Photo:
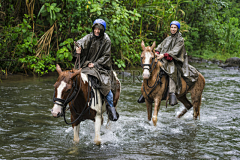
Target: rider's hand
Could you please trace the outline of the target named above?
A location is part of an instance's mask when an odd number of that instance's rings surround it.
[[[158,60],[162,60],[160,59],[164,58],[164,55],[162,54],[155,54]]]
[[[76,48],[76,53],[79,54],[81,54],[81,47],[77,48],[79,47]]]
[[[88,66],[89,68],[93,68],[94,66],[94,64],[93,63],[89,63]]]

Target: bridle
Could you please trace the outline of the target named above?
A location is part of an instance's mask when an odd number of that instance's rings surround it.
[[[80,114],[78,113],[77,112],[73,105],[73,103],[70,104],[72,104],[71,108],[72,107],[76,115],[78,115],[77,120],[76,118],[73,122],[69,123],[66,120],[65,113],[67,109],[66,108],[67,104],[70,102],[74,102],[79,93],[81,86],[81,75],[80,78],[80,84],[78,89],[77,82],[78,82],[77,75],[75,79],[75,80],[72,85],[72,88],[68,95],[66,99],[56,98],[55,95],[55,91],[54,89],[53,99],[53,103],[59,105],[63,107],[62,109],[63,113],[61,116],[65,117],[64,118],[65,123],[70,125],[74,123],[81,118],[84,113],[89,110],[90,107],[89,107],[87,108],[88,105],[87,105],[89,102],[89,106],[91,106],[92,102],[92,99],[94,95],[94,92],[92,95],[92,91],[93,91],[91,88],[91,97],[89,97],[90,91],[89,78],[88,81],[88,91],[87,89],[88,97],[86,103],[81,113]],[[59,102],[61,103],[56,103]]]
[[[157,64],[156,62],[153,68],[152,67],[152,66],[156,57],[155,58],[155,53],[154,56],[152,59],[152,60],[151,64],[143,64],[142,61],[142,56],[141,59],[141,66],[143,70],[146,69],[148,69],[150,73],[150,75],[155,68]],[[146,66],[150,67],[148,68],[144,66]]]
[[[77,77],[76,77],[74,82],[73,83],[72,88],[66,99],[56,98],[55,95],[55,91],[54,89],[53,99],[53,103],[61,106],[65,109],[66,109],[67,104],[72,101],[74,97],[76,97],[79,90],[77,87]],[[61,102],[62,103],[57,103],[57,102]],[[71,95],[69,94],[72,93]],[[73,94],[72,92],[73,90]]]
[[[151,86],[149,86],[148,81],[147,79],[147,87],[152,88],[150,92],[149,93],[148,95],[146,91],[144,86],[143,84],[143,89],[149,100],[150,101],[154,102],[153,101],[153,99],[148,96],[154,91],[157,86],[157,85],[161,84],[160,85],[162,84],[161,79],[163,75],[163,73],[161,72],[159,72],[156,79],[155,83]],[[141,65],[143,70],[146,69],[148,69],[150,73],[151,74],[156,67],[158,61],[159,61],[158,59],[156,63],[155,61],[155,64],[153,68],[152,69],[153,63],[156,57],[155,58],[155,53],[154,56],[152,59],[152,63],[150,64],[143,64],[142,61],[142,56],[141,59]],[[145,68],[144,66],[149,66],[149,68]]]

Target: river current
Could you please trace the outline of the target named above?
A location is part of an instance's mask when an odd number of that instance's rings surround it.
[[[73,131],[71,126],[65,124],[63,118],[53,118],[50,112],[53,105],[52,98],[54,89],[53,85],[57,79],[57,74],[42,77],[10,76],[7,79],[3,77],[0,86],[0,159],[240,159],[240,70],[234,69],[226,70],[219,68],[216,64],[206,63],[192,63],[205,77],[206,83],[202,98],[202,102],[200,112],[200,119],[193,120],[193,112],[191,108],[181,119],[176,118],[177,114],[184,108],[182,102],[175,106],[171,106],[165,107],[165,101],[161,102],[161,107],[158,116],[158,122],[156,128],[152,123],[147,120],[147,113],[145,104],[138,104],[136,101],[140,95],[141,81],[137,80],[135,81],[130,77],[123,79],[121,75],[119,77],[122,82],[121,93],[120,99],[118,105],[118,110],[120,117],[117,122],[111,122],[107,123],[107,116],[104,112],[104,122],[101,128],[101,135],[102,143],[99,147],[94,144],[94,123],[89,120],[82,122],[80,128],[80,142],[77,144],[73,143]],[[70,115],[68,112],[67,116],[70,121]]]

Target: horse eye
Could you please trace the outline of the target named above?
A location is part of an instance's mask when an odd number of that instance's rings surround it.
[[[68,89],[67,92],[70,92],[71,90],[72,89]]]

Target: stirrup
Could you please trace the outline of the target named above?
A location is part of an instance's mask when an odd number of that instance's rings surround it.
[[[144,99],[143,95],[141,95],[138,100],[137,102],[140,103],[144,103],[145,101],[145,97]]]
[[[173,106],[177,104],[178,104],[177,99],[175,93],[170,93],[169,96],[169,105]]]

